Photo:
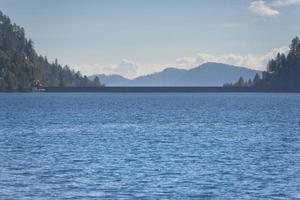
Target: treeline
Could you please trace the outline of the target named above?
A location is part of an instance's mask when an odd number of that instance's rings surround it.
[[[250,87],[259,83],[261,79],[259,75],[260,74],[256,74],[253,80],[251,79],[250,79],[247,81],[245,81],[243,77],[240,77],[238,81],[235,83],[230,83],[224,84],[224,87]]]
[[[239,81],[233,84],[225,84],[224,87],[253,87],[257,88],[274,90],[287,91],[300,91],[300,41],[298,37],[297,37],[292,40],[289,51],[287,55],[278,53],[275,59],[270,60],[267,67],[267,71],[263,72],[261,79],[258,74],[254,77],[253,81],[246,82],[240,77]]]
[[[254,86],[256,87],[269,88],[273,89],[286,90],[300,90],[300,41],[298,37],[297,37],[292,40],[290,45],[290,49],[287,55],[282,54],[278,54],[276,58],[269,61],[267,68],[267,71],[263,73],[263,78]]]
[[[73,86],[87,87],[92,86],[97,87],[102,85],[97,77],[94,81],[90,81],[87,76],[83,76],[79,71],[74,71],[68,66],[61,66],[56,59],[55,62],[51,63],[44,57],[37,54],[34,48],[32,40],[25,37],[25,32],[23,28],[14,24],[12,24],[10,18],[6,16],[0,11],[0,91],[28,91],[37,86],[49,86],[53,87],[60,86],[62,87]]]

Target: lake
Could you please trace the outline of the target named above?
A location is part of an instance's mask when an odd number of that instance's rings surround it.
[[[1,93],[0,98],[0,199],[152,199],[295,199],[300,198],[300,94],[264,94],[236,93],[168,94],[141,94],[63,93]]]

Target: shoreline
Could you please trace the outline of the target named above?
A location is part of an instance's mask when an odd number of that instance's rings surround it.
[[[42,87],[37,89],[18,91],[19,90],[9,91],[0,91],[0,93],[300,93],[300,89],[270,89],[262,88],[240,87]]]
[[[252,88],[251,87],[247,88],[239,87],[45,87],[43,92],[50,93],[55,93],[53,92],[62,93],[77,92],[82,93],[86,92],[99,93],[300,93],[300,90],[295,90],[289,89],[291,90],[270,89]]]

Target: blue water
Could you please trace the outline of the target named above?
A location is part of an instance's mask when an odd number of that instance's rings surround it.
[[[0,199],[152,199],[300,199],[300,94],[99,94],[57,94],[25,93],[23,94],[0,94]]]

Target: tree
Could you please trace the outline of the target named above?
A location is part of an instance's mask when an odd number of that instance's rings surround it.
[[[253,83],[254,85],[259,83],[260,79],[260,77],[258,73],[256,73],[255,78],[254,76]]]
[[[87,76],[84,76],[83,82],[83,86],[86,87],[90,86],[89,85],[89,80]]]
[[[267,71],[271,73],[275,72],[276,70],[276,65],[277,67],[275,60],[271,59],[273,60],[270,60],[267,67]]]
[[[7,89],[11,90],[12,91],[16,91],[18,89],[18,85],[17,80],[15,76],[12,72],[9,72],[6,80],[7,85]]]
[[[32,62],[35,56],[35,53],[33,43],[34,42],[30,39],[29,39],[25,48],[26,54],[27,54],[27,58],[29,58]]]
[[[238,81],[235,85],[237,87],[244,87],[246,85],[244,80],[243,77],[240,77]]]
[[[4,91],[6,88],[6,84],[5,80],[1,77],[0,78],[0,91]]]
[[[249,79],[247,85],[247,86],[251,86],[252,85],[252,81],[253,80]]]
[[[290,54],[292,55],[296,55],[298,53],[299,49],[300,41],[298,37],[295,37],[292,41],[290,47]]]
[[[101,86],[101,84],[98,76],[96,76],[93,81],[92,84],[93,87],[97,87]]]

